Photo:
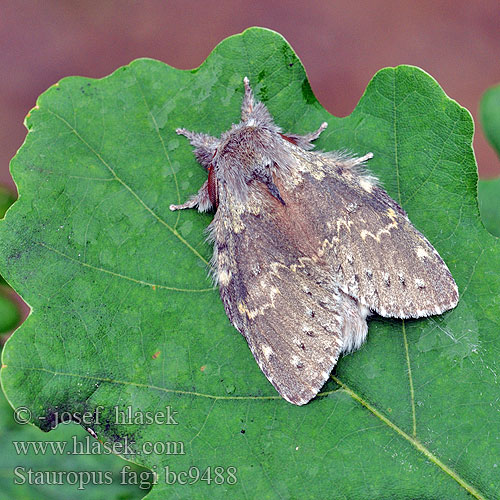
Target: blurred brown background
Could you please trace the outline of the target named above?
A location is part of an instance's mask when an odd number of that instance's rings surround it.
[[[406,64],[418,65],[436,78],[448,95],[470,110],[476,121],[479,99],[484,90],[500,81],[498,58],[500,46],[500,4],[499,0],[411,1],[338,1],[206,0],[202,1],[176,0],[120,0],[82,1],[60,0],[26,1],[0,0],[0,105],[2,112],[0,131],[0,181],[14,187],[8,171],[8,162],[22,143],[25,135],[23,119],[41,92],[64,76],[75,75],[102,77],[138,57],[153,57],[176,67],[186,69],[198,66],[223,38],[255,25],[271,28],[283,34],[298,54],[307,70],[313,90],[323,106],[335,115],[342,116],[351,112],[374,73],[382,67]],[[481,177],[500,176],[500,163],[477,125],[474,143]]]

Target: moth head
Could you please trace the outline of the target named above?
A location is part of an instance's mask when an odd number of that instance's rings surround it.
[[[275,124],[267,108],[263,103],[256,100],[247,77],[244,77],[244,96],[241,108],[241,121],[237,124],[233,124],[231,128],[221,136],[221,140],[213,159],[213,166],[216,171],[220,170],[222,174],[228,174],[243,177],[246,182],[251,181],[255,176],[255,171],[259,173],[273,168],[277,151],[287,147],[283,145],[283,137],[281,128]]]
[[[248,190],[255,182],[263,182],[267,185],[271,182],[275,153],[278,147],[279,135],[268,127],[256,124],[251,126],[246,122],[241,122],[230,129],[223,137],[212,162],[214,180],[211,180],[209,170],[209,186],[213,181],[217,186],[217,191],[228,190],[234,196],[242,202],[246,201]]]

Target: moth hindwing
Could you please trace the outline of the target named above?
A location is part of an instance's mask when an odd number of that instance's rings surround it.
[[[208,178],[195,196],[182,205],[170,205],[172,210],[197,207],[199,211],[216,210],[209,228],[214,244],[212,268],[228,318],[245,338],[260,368],[279,393],[290,402],[301,406],[311,400],[322,387],[341,354],[360,348],[367,334],[366,317],[373,312],[385,317],[416,318],[441,313],[454,307],[458,300],[458,290],[448,268],[428,240],[412,225],[403,209],[380,187],[375,177],[365,171],[364,162],[372,157],[371,152],[359,158],[342,152],[323,153],[310,151],[313,142],[326,127],[325,122],[314,132],[304,135],[285,133],[276,125],[264,104],[255,101],[247,77],[240,122],[217,138],[179,128],[176,133],[186,136],[194,147],[195,156],[208,173]]]

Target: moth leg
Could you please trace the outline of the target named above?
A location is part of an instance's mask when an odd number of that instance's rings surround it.
[[[356,158],[356,162],[359,163],[364,162],[374,157],[373,153],[370,152],[359,158]]]
[[[193,132],[183,128],[175,129],[177,134],[185,136],[195,148],[194,153],[199,163],[207,170],[217,150],[219,139],[216,138],[203,133]]]
[[[188,200],[184,203],[180,205],[175,205],[173,204],[169,207],[171,211],[190,208],[196,208],[197,206],[199,212],[204,212],[210,210],[213,206],[209,196],[208,185],[208,179],[201,187],[196,195],[193,196]]]
[[[283,137],[293,143],[306,150],[311,150],[314,146],[310,143],[318,138],[323,131],[327,128],[328,124],[327,122],[323,122],[317,130],[304,135],[290,134],[283,134]]]
[[[311,132],[302,136],[297,136],[308,142],[310,142],[318,138],[323,131],[327,128],[328,124],[327,122],[323,122],[317,130],[313,132]]]

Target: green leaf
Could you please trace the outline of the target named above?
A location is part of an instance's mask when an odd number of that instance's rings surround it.
[[[11,191],[5,187],[0,185],[0,219],[3,218],[7,210],[12,204],[16,199],[15,195]]]
[[[484,224],[490,233],[496,236],[500,236],[500,178],[494,179],[480,179],[478,182],[478,198],[481,217]]]
[[[0,277],[0,333],[8,332],[17,326],[20,321],[20,311],[12,297],[11,291],[1,274]],[[9,190],[3,186],[0,185],[0,219],[4,217],[5,213],[9,207],[16,199],[14,194]]]
[[[2,383],[13,404],[30,406],[37,425],[46,429],[57,408],[79,413],[104,406],[94,429],[102,440],[117,442],[130,437],[139,451],[144,443],[160,443],[157,453],[134,455],[134,461],[156,469],[160,478],[148,498],[433,498],[494,498],[500,486],[497,470],[500,458],[498,384],[499,241],[486,232],[479,218],[476,194],[477,173],[471,146],[473,126],[470,114],[446,96],[437,83],[420,69],[407,66],[383,69],[376,74],[352,115],[342,118],[331,117],[314,98],[301,63],[283,37],[271,31],[255,28],[221,42],[198,70],[182,71],[153,60],[137,60],[102,80],[68,77],[42,95],[27,121],[28,137],[10,166],[21,196],[0,225],[0,269],[32,308],[32,313],[6,345],[3,357]],[[170,212],[168,206],[192,195],[207,177],[185,139],[174,134],[176,126],[217,135],[238,121],[245,74],[280,126],[297,134],[313,130],[325,119],[330,126],[317,142],[318,150],[347,148],[359,154],[374,152],[370,167],[444,258],[461,289],[459,307],[441,316],[405,322],[373,318],[367,343],[361,350],[340,360],[333,377],[320,396],[304,407],[296,407],[281,399],[259,370],[243,338],[229,324],[216,290],[212,290],[206,266],[212,252],[203,232],[211,217],[194,211]],[[170,424],[116,422],[114,405],[119,410],[176,412]],[[188,486],[172,476],[186,471],[205,477]],[[220,484],[207,484],[207,468],[214,475],[218,466]],[[228,484],[228,467],[236,467],[237,484]]]
[[[479,205],[483,222],[487,229],[496,236],[500,236],[500,178],[497,179],[479,180],[478,185],[478,195]],[[488,140],[500,157],[500,84],[487,90],[483,95],[480,102],[480,118],[483,130]]]
[[[481,124],[486,137],[496,152],[500,157],[500,84],[487,90],[483,95],[480,101],[479,112]]]
[[[0,333],[8,332],[15,328],[20,323],[20,314],[19,309],[12,297],[9,288],[4,285],[0,285]]]

